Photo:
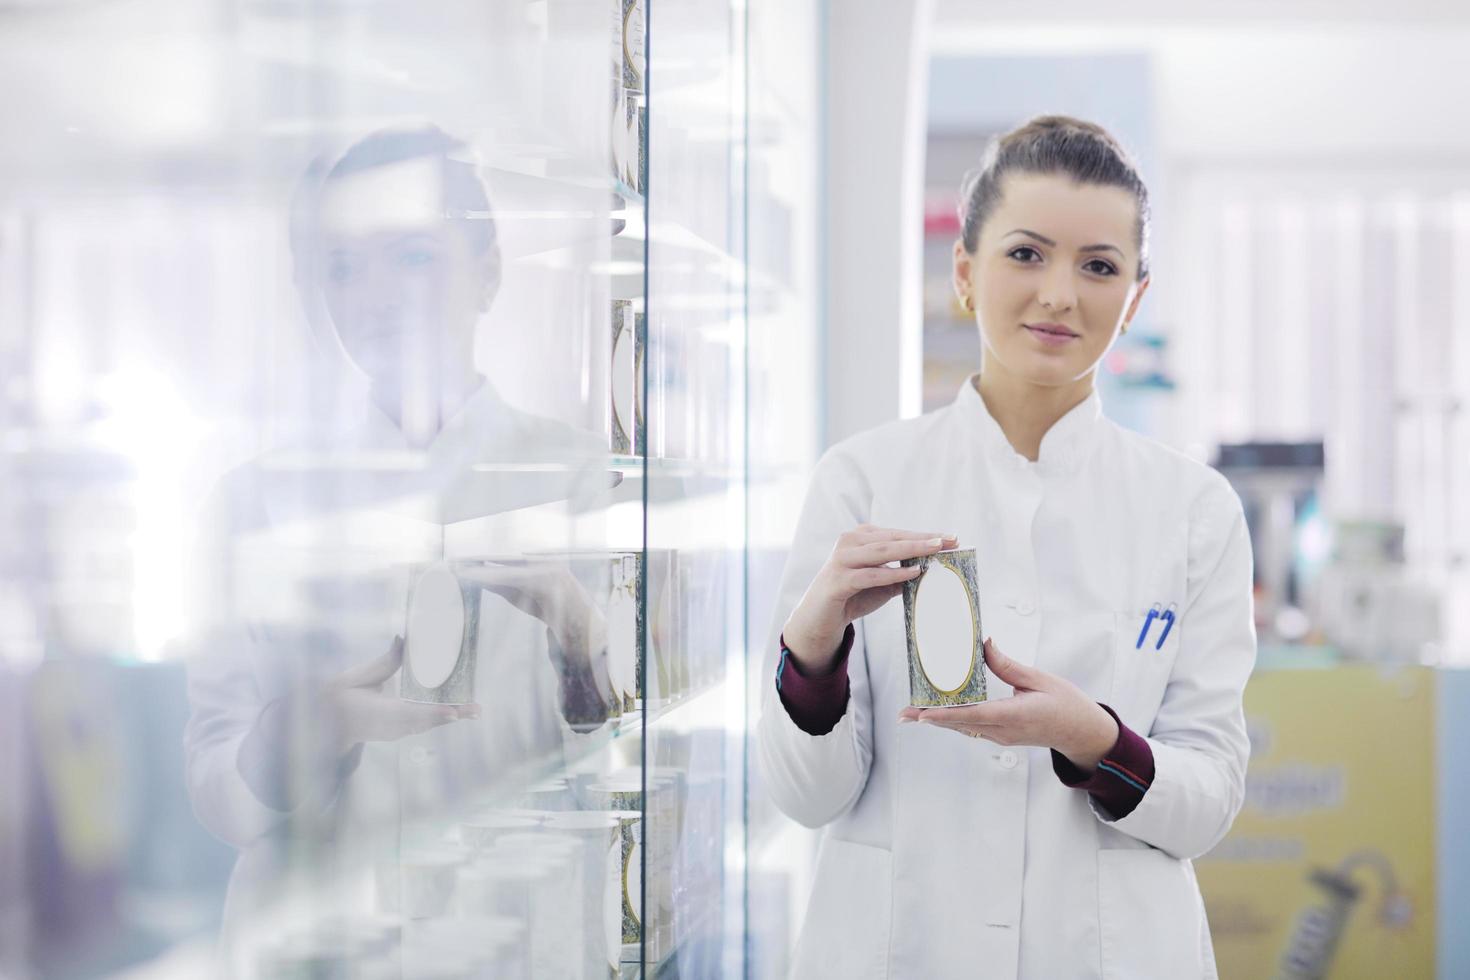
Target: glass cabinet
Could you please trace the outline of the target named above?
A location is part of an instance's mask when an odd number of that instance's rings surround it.
[[[736,976],[747,972],[746,744],[757,614],[747,604],[752,503],[788,496],[814,447],[816,395],[791,397],[753,443],[749,392],[797,382],[814,363],[812,198],[815,135],[792,126],[768,87],[751,86],[748,5],[727,0],[536,0],[427,4],[372,0],[153,2],[30,10],[2,49],[39,96],[34,119],[0,119],[15,146],[0,204],[3,574],[0,584],[0,728],[13,748],[0,759],[0,974],[44,978],[112,975],[366,978]],[[799,151],[752,146],[751,90]],[[750,344],[761,316],[790,334]],[[784,12],[763,12],[761,30],[774,39]],[[808,167],[794,185],[767,164]],[[755,524],[777,538],[784,516]]]

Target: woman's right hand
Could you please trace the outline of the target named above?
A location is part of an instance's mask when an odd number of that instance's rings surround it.
[[[817,676],[830,671],[848,624],[876,610],[902,591],[904,583],[919,575],[919,566],[886,567],[889,562],[928,555],[957,546],[956,536],[885,528],[863,524],[840,536],[829,557],[786,622],[782,634],[787,648],[796,659],[803,673]]]
[[[358,742],[399,740],[458,720],[479,718],[478,704],[434,704],[406,701],[382,690],[382,686],[402,667],[404,644],[403,637],[396,637],[386,653],[373,660],[348,669],[328,680],[321,693],[336,730],[340,751],[345,752]]]

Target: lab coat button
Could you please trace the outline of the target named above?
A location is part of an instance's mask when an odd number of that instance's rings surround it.
[[[1016,753],[1010,750],[1006,750],[997,757],[1001,766],[1006,769],[1013,769],[1018,763],[1018,757]]]

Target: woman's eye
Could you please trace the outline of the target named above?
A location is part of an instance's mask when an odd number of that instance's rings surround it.
[[[1088,271],[1098,275],[1107,276],[1112,276],[1117,274],[1116,268],[1110,263],[1104,260],[1099,259],[1095,259],[1088,262],[1084,267]]]
[[[1041,259],[1040,253],[1032,247],[1028,246],[1020,246],[1006,253],[1011,257],[1025,263],[1032,263]]]
[[[401,268],[414,268],[430,265],[437,261],[438,256],[431,250],[423,248],[415,248],[401,251],[397,259]]]
[[[328,260],[327,275],[330,280],[337,284],[345,284],[354,280],[358,274],[358,270],[356,264],[352,259],[344,257],[334,257]]]

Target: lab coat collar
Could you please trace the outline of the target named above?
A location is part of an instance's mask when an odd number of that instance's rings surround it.
[[[438,432],[422,447],[413,447],[400,427],[370,396],[366,399],[366,420],[363,433],[366,442],[373,447],[434,453],[448,445],[487,444],[494,445],[505,441],[510,427],[508,406],[487,377],[454,413],[443,422]]]
[[[1000,459],[1019,468],[1034,467],[1042,476],[1060,476],[1074,472],[1091,451],[1099,436],[1097,424],[1102,417],[1100,397],[1096,390],[1056,422],[1042,438],[1037,461],[1033,463],[1017,452],[1009,443],[1002,429],[990,413],[976,386],[979,375],[974,373],[963,382],[953,407],[968,430],[975,434],[991,458]]]

